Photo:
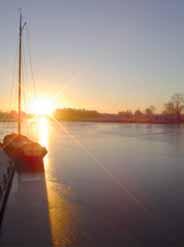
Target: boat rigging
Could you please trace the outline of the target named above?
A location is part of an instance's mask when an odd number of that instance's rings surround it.
[[[43,159],[47,152],[46,148],[41,146],[38,142],[34,142],[27,137],[23,135],[22,134],[22,124],[21,126],[22,120],[22,66],[22,38],[24,29],[27,23],[22,21],[22,14],[20,11],[19,28],[19,47],[18,70],[18,105],[17,128],[17,133],[14,133],[6,135],[3,140],[3,148],[6,152],[15,162],[17,168],[19,169],[36,171],[37,170],[44,170],[43,165]]]
[[[18,77],[18,131],[17,131],[19,136],[20,134],[21,136],[21,115],[22,109],[21,105],[22,99],[21,100],[22,94],[22,37],[23,31],[27,23],[25,21],[22,25],[22,14],[20,11],[19,31],[19,60]]]

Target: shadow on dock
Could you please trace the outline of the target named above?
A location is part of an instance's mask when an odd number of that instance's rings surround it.
[[[41,246],[48,247],[52,246],[51,232],[50,227],[49,213],[47,192],[46,185],[45,173],[43,170],[41,171],[32,170],[28,171],[18,169],[15,173],[5,212],[4,217],[1,228],[0,237],[0,246],[4,247],[9,246]]]

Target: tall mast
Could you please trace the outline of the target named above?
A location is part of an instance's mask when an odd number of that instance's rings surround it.
[[[19,59],[18,76],[18,135],[22,134],[21,133],[21,110],[22,112],[21,105],[21,100],[22,92],[21,94],[22,86],[22,33],[24,28],[26,24],[27,23],[22,24],[22,14],[20,11],[19,31]]]

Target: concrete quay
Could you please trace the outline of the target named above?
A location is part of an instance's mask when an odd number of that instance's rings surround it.
[[[52,241],[51,236],[49,214],[45,176],[44,172],[40,173],[21,173],[15,172],[7,204],[6,209],[4,213],[3,222],[1,227],[0,238],[0,247],[24,247],[41,246],[48,247],[52,246]]]
[[[0,224],[1,224],[3,219],[5,207],[6,207],[6,204],[11,186],[12,178],[13,180],[14,168],[14,164],[13,162],[1,148],[0,150]]]

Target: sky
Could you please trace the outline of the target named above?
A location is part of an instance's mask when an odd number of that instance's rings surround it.
[[[25,65],[24,74],[25,102],[31,100],[32,91],[36,92],[37,97],[42,96],[52,98],[56,101],[56,107],[69,107],[93,109],[103,112],[116,112],[128,109],[143,109],[150,105],[154,105],[158,111],[162,109],[163,104],[175,93],[184,93],[184,14],[184,1],[180,0],[101,0],[21,0],[0,0],[0,30],[1,34],[0,49],[0,109],[3,110],[15,106],[15,82],[17,78],[17,70],[16,66],[17,60],[18,18],[18,10],[21,6],[27,25],[24,35]],[[33,85],[32,74],[35,78],[36,90],[32,90]],[[33,75],[31,72],[29,54],[30,50]]]

